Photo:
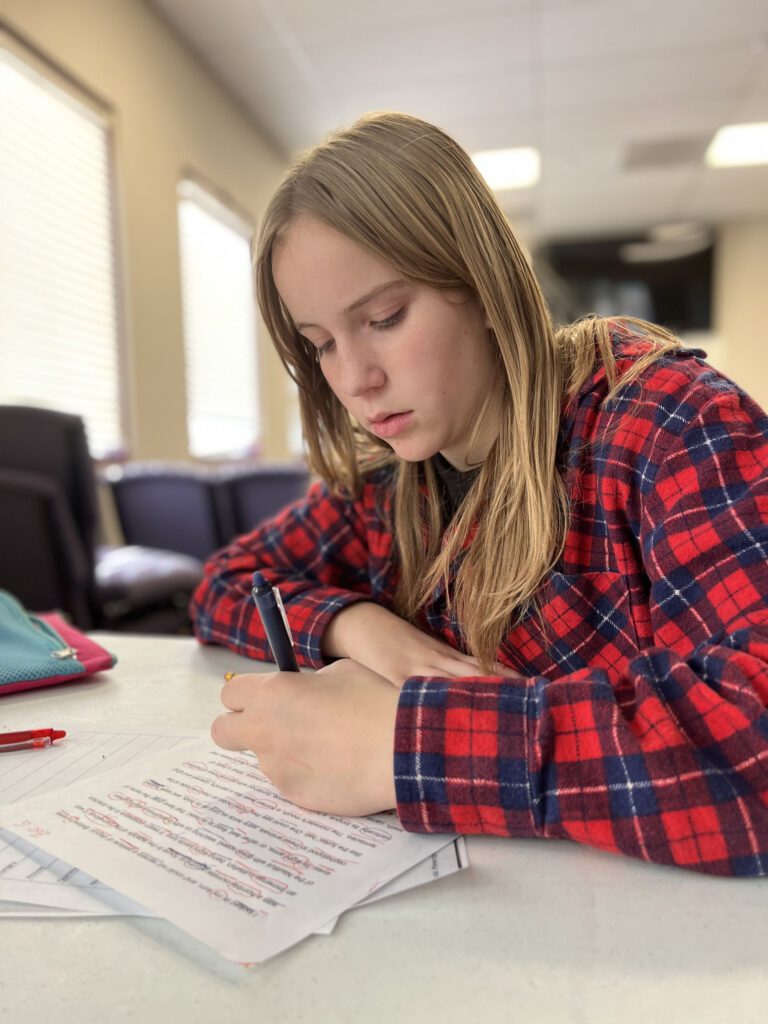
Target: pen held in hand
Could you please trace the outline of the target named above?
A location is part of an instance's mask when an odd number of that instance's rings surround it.
[[[299,668],[292,644],[289,628],[278,589],[271,586],[259,570],[253,573],[252,596],[261,619],[274,660],[280,671],[298,672]]]

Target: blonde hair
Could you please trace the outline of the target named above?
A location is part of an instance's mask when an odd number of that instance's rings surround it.
[[[495,659],[505,631],[531,608],[538,588],[561,554],[567,530],[569,511],[565,486],[555,461],[563,402],[578,392],[600,358],[609,380],[609,398],[679,341],[667,332],[642,321],[622,320],[628,329],[639,330],[651,340],[647,352],[617,381],[608,321],[592,318],[555,330],[538,284],[505,216],[466,152],[440,129],[408,115],[386,112],[363,116],[349,128],[333,134],[291,166],[269,204],[259,232],[255,260],[257,292],[262,315],[284,365],[297,384],[310,465],[336,493],[354,496],[360,492],[362,470],[390,464],[395,472],[393,528],[400,574],[394,605],[401,616],[413,621],[437,585],[444,582],[448,603],[454,606],[465,647],[488,670]],[[271,270],[274,247],[290,223],[302,214],[323,222],[394,266],[405,277],[441,290],[468,289],[487,315],[503,388],[498,435],[443,540],[439,487],[432,462],[409,463],[396,457],[387,444],[356,425],[326,383],[313,348],[299,335],[277,291]],[[459,565],[452,588],[447,583]]]

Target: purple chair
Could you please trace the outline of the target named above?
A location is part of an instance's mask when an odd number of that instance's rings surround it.
[[[305,493],[310,478],[306,467],[293,465],[240,466],[223,469],[210,469],[186,463],[139,462],[109,467],[104,475],[111,489],[118,518],[126,541],[131,544],[147,545],[182,552],[204,560],[237,535],[249,532],[259,523]]]
[[[177,551],[204,560],[214,551],[228,541],[235,531],[228,492],[220,486],[217,472],[190,464],[161,462],[130,462],[108,467],[104,476],[110,486],[119,522],[126,542]]]
[[[221,473],[221,485],[228,492],[235,535],[250,532],[260,523],[275,514],[288,504],[304,496],[307,490],[310,477],[308,469],[303,465],[265,465],[235,468]]]

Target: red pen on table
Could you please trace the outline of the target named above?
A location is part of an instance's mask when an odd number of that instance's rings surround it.
[[[43,729],[28,730],[6,733],[0,733],[0,753],[31,749],[41,749],[51,746],[53,742],[66,736],[65,730]]]

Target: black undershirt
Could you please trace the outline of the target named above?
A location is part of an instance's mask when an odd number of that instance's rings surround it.
[[[459,470],[454,467],[438,452],[431,460],[437,477],[441,492],[443,504],[443,518],[445,523],[450,522],[466,496],[480,471],[479,467],[464,471]]]

